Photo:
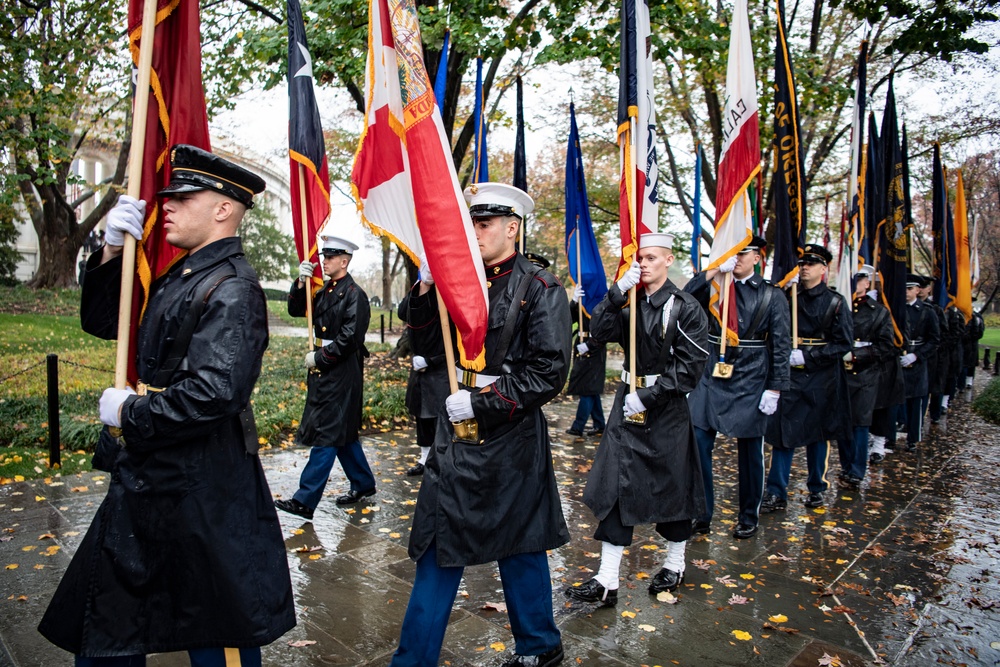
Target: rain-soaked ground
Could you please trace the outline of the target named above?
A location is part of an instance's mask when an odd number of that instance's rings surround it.
[[[622,563],[622,586],[615,609],[568,603],[562,592],[568,583],[589,579],[598,567],[600,547],[590,537],[597,523],[579,498],[597,441],[564,435],[576,403],[564,397],[548,407],[556,472],[572,542],[550,554],[556,613],[566,652],[565,665],[611,666],[722,665],[992,665],[1000,663],[1000,515],[1000,493],[996,481],[1000,463],[1000,430],[970,414],[966,398],[955,402],[946,420],[932,427],[918,454],[906,454],[901,446],[871,473],[859,491],[838,485],[835,446],[831,454],[827,508],[806,509],[802,452],[797,455],[788,511],[763,516],[759,535],[741,542],[731,539],[736,503],[734,442],[726,440],[716,449],[717,512],[712,534],[689,543],[686,579],[674,604],[662,602],[646,593],[649,579],[663,563],[664,543],[647,527],[640,528]],[[327,665],[376,667],[387,665],[396,643],[415,567],[406,557],[406,542],[420,479],[404,476],[417,453],[411,429],[362,439],[380,486],[371,501],[345,510],[332,501],[348,487],[338,465],[313,522],[281,513],[299,625],[263,651],[265,665],[304,667]],[[0,488],[0,583],[0,665],[71,665],[72,657],[48,644],[34,628],[102,497],[107,480],[100,472],[70,478],[14,484]],[[496,568],[488,565],[467,568],[444,643],[441,665],[496,667],[514,650]],[[273,494],[286,497],[294,491],[308,451],[291,447],[262,453]],[[187,665],[185,654],[162,654],[148,661],[156,667]],[[988,380],[979,372],[978,387]]]

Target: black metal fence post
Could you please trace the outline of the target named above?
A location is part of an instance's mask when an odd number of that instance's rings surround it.
[[[46,358],[47,366],[48,421],[49,429],[49,467],[61,466],[60,445],[60,417],[58,379],[58,355],[49,353]]]
[[[393,312],[390,308],[389,313],[389,331],[392,332],[393,322]]]
[[[385,315],[380,313],[380,342],[385,344]]]
[[[990,370],[990,347],[985,347],[982,366],[984,370]]]

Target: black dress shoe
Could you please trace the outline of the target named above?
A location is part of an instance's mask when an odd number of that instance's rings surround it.
[[[743,523],[737,525],[737,526],[733,533],[733,537],[736,539],[746,539],[755,535],[758,530],[758,525],[742,524]]]
[[[415,476],[420,476],[424,474],[425,467],[423,463],[418,463],[406,470],[406,476],[414,477]]]
[[[824,505],[824,498],[822,493],[810,493],[807,498],[805,502],[805,506],[811,508],[815,508],[820,507]]]
[[[878,464],[884,461],[885,457],[883,454],[877,453],[872,453],[869,458],[869,464]]]
[[[561,643],[557,647],[539,655],[528,656],[515,654],[512,658],[505,662],[502,667],[553,667],[562,662],[564,655],[563,648]]]
[[[906,448],[906,452],[907,452],[911,453],[916,451],[916,444],[914,443],[907,442]]]
[[[695,534],[705,535],[710,534],[711,530],[711,525],[709,521],[693,520],[692,523],[692,533]]]
[[[759,511],[762,514],[770,513],[776,511],[786,509],[787,504],[786,500],[782,499],[768,493],[764,498],[761,503]]]
[[[851,474],[846,477],[845,481],[848,486],[858,488],[861,484],[864,478]]]
[[[652,596],[664,591],[675,592],[679,586],[683,581],[684,578],[683,573],[679,573],[662,567],[659,572],[653,577],[649,586],[649,592]]]
[[[364,498],[372,496],[377,492],[375,488],[365,491],[358,491],[351,489],[345,494],[339,497],[335,501],[337,505],[347,505],[356,503]]]
[[[566,435],[567,434],[578,437],[582,437],[583,433],[580,429],[570,428],[565,431]]]
[[[603,435],[604,428],[592,428],[585,432],[587,436],[595,437],[599,437]]]
[[[285,512],[303,517],[308,520],[312,519],[314,515],[314,510],[306,506],[302,503],[293,498],[291,499],[280,499],[274,501],[275,507]]]
[[[608,590],[594,578],[578,586],[570,586],[565,589],[565,595],[576,600],[587,602],[599,602],[603,606],[614,606],[617,602],[617,589]]]

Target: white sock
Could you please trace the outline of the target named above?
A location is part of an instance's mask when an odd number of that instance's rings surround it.
[[[886,438],[883,436],[872,436],[872,440],[870,445],[871,453],[875,454],[879,454],[884,456],[885,452],[885,448]]]
[[[685,570],[685,561],[686,541],[676,542],[671,542],[668,542],[668,553],[663,565],[664,568],[682,574]]]
[[[966,378],[965,387],[970,389],[973,385],[973,379],[972,377],[968,377]]]
[[[949,406],[950,399],[950,395],[945,395],[942,399],[942,408],[946,410]]]
[[[602,551],[600,568],[595,578],[598,582],[608,590],[617,590],[619,586],[619,573],[620,563],[623,555],[624,547],[610,544],[606,542],[602,542]]]
[[[419,464],[425,464],[429,455],[430,447],[421,447],[421,453],[420,457],[418,461]]]

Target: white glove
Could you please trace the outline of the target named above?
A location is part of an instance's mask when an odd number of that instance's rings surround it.
[[[626,417],[641,413],[646,411],[646,407],[639,398],[637,392],[633,392],[626,395],[623,404],[623,410]]]
[[[790,278],[786,284],[790,286],[791,285],[799,283],[800,273],[798,272],[791,278]]]
[[[736,265],[737,261],[737,257],[735,255],[724,262],[717,268],[720,273],[729,273],[733,271]]]
[[[421,262],[419,271],[421,280],[425,285],[434,285],[434,280],[427,262],[426,256],[421,256]]]
[[[319,352],[315,351],[313,352],[306,352],[304,359],[304,364],[307,369],[311,369],[317,367],[316,357]]]
[[[585,295],[585,291],[581,284],[577,284],[574,289],[573,296],[573,300],[579,303],[581,302]]]
[[[107,215],[106,222],[106,232],[105,239],[108,246],[124,246],[124,234],[128,233],[139,241],[143,238],[143,222],[146,203],[126,195],[122,195],[115,206]]]
[[[641,270],[638,262],[633,261],[630,267],[616,284],[623,294],[640,283],[641,276]]]
[[[137,393],[132,389],[127,387],[124,389],[108,388],[103,392],[99,402],[99,413],[101,422],[107,426],[116,427],[121,427],[121,422],[120,409],[122,405],[128,397]]]
[[[908,353],[900,357],[900,361],[903,367],[908,367],[912,365],[918,359],[914,353]]]
[[[580,342],[576,347],[577,350],[580,356],[588,354],[590,350],[588,344],[585,342]]]
[[[872,289],[874,290],[870,290],[865,294],[874,300],[877,300],[878,293],[877,290]]]
[[[459,390],[459,391],[447,397],[445,402],[447,411],[449,418],[452,422],[456,422],[474,418],[475,417],[472,406],[471,397],[471,393],[467,390]]]
[[[428,364],[425,357],[418,355],[414,355],[412,359],[412,366],[414,371],[420,371],[428,368]]]
[[[790,355],[790,365],[794,367],[795,366],[805,366],[803,353],[801,349],[792,349]]]
[[[299,266],[299,279],[304,283],[309,281],[313,277],[317,264],[307,261],[302,261]]]
[[[853,362],[854,358],[853,351],[847,351],[843,357],[843,361],[846,362]]]
[[[768,415],[774,414],[777,408],[780,395],[780,392],[773,390],[765,390],[762,394],[758,408],[763,414]]]

